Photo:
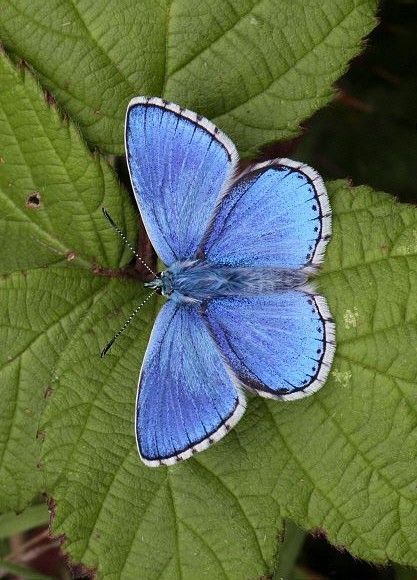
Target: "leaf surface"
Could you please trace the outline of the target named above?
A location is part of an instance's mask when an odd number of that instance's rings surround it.
[[[283,518],[291,518],[305,528],[321,528],[330,540],[367,559],[417,565],[416,509],[417,313],[417,210],[364,187],[352,189],[344,181],[330,184],[335,231],[319,283],[336,320],[338,348],[331,376],[325,388],[307,400],[283,403],[252,398],[245,418],[222,442],[181,466],[152,470],[139,463],[133,437],[133,414],[139,368],[158,305],[149,301],[104,362],[97,354],[144,296],[142,287],[119,271],[129,258],[100,214],[104,203],[133,240],[135,232],[133,209],[106,162],[89,154],[76,129],[42,101],[39,88],[27,72],[17,73],[5,58],[0,58],[0,112],[1,134],[0,195],[6,212],[1,214],[0,283],[0,343],[1,347],[0,508],[21,510],[38,491],[46,488],[55,500],[54,533],[65,534],[70,555],[111,578],[249,578],[271,573],[278,530]],[[91,141],[105,143],[103,134],[117,135],[122,126],[115,111],[103,124],[88,121],[91,104],[74,109],[64,89],[59,95]],[[344,25],[369,10],[370,3],[339,2],[331,5],[345,8]],[[244,152],[259,146],[256,131],[235,130]],[[210,27],[208,37],[180,43],[182,66],[195,43],[213,43],[215,31]],[[42,463],[37,467],[41,439],[36,440],[39,415],[44,411],[46,394],[48,400],[41,427],[45,435]],[[56,23],[43,16],[44,36],[48,38]],[[95,2],[87,14],[100,26]],[[250,16],[269,2],[261,2],[258,8],[249,4]],[[72,51],[59,59],[65,69]],[[239,30],[230,15],[230,31]],[[32,8],[14,3],[25,14]],[[114,102],[121,97],[113,85]],[[306,16],[312,3],[303,3]],[[88,64],[92,50],[83,55]],[[85,4],[72,4],[79,12]],[[8,20],[1,15],[0,28]],[[124,27],[122,16],[115,25]],[[171,14],[181,6],[172,4]],[[66,45],[57,43],[56,52]]]
[[[35,494],[44,489],[43,476],[38,468],[40,440],[36,440],[39,416],[49,390],[51,376],[64,345],[106,284],[106,278],[94,276],[92,272],[108,267],[118,268],[130,258],[103,218],[101,206],[105,204],[130,235],[134,236],[134,213],[126,193],[122,192],[111,169],[104,160],[91,155],[72,124],[63,121],[54,108],[46,105],[39,88],[31,76],[23,71],[16,71],[5,57],[1,55],[0,60],[0,156],[0,199],[2,206],[0,217],[0,304],[0,481],[0,510],[22,509]]]
[[[351,188],[342,180],[329,185],[334,216],[334,233],[319,282],[336,320],[338,349],[330,379],[320,392],[302,401],[281,403],[252,397],[245,417],[225,439],[207,451],[176,467],[151,469],[139,463],[133,435],[133,413],[139,365],[154,314],[150,305],[104,362],[94,360],[96,336],[109,334],[108,319],[92,311],[63,351],[56,372],[55,394],[46,411],[44,453],[50,489],[57,503],[55,532],[66,534],[72,556],[100,569],[103,575],[133,577],[139,562],[143,578],[241,578],[267,574],[272,565],[276,533],[282,517],[290,517],[305,528],[321,528],[335,544],[344,546],[357,556],[381,562],[389,559],[408,564],[417,563],[416,529],[417,365],[417,211],[367,187]],[[108,293],[103,304],[106,310],[118,310],[132,290],[127,285],[124,294],[117,285],[117,295]],[[94,340],[88,338],[94,327]]]
[[[241,153],[247,155],[269,142],[294,136],[298,132],[300,123],[328,101],[333,94],[332,85],[345,70],[350,59],[360,51],[362,38],[374,27],[375,0],[286,1],[282,0],[203,0],[141,0],[97,0],[92,3],[88,0],[39,0],[29,3],[24,0],[3,0],[0,21],[0,37],[7,47],[34,67],[45,85],[79,124],[88,141],[111,153],[123,153],[123,122],[128,101],[136,95],[162,96],[211,118],[236,142]]]

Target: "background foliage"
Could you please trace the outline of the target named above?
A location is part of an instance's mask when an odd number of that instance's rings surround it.
[[[0,354],[0,510],[21,510],[45,489],[54,501],[52,531],[66,536],[65,548],[75,560],[99,569],[102,577],[147,578],[246,578],[272,573],[283,518],[291,518],[307,529],[320,528],[335,543],[364,558],[378,562],[393,561],[417,566],[416,505],[416,364],[417,211],[367,187],[352,188],[345,180],[328,183],[334,215],[334,234],[319,283],[337,321],[338,352],[328,385],[313,398],[285,405],[252,398],[247,415],[225,441],[182,466],[150,470],[139,463],[132,434],[132,418],[138,369],[158,305],[150,302],[106,360],[99,360],[99,350],[144,295],[128,256],[100,215],[104,204],[133,239],[136,231],[135,208],[102,154],[122,152],[123,118],[127,101],[135,94],[162,94],[213,118],[237,143],[242,154],[249,155],[270,142],[295,136],[302,122],[332,97],[332,83],[341,76],[375,23],[373,1],[339,0],[335,2],[180,2],[164,3],[123,1],[123,10],[109,2],[27,2],[4,0],[0,17],[0,37],[9,53],[0,59],[0,196],[2,200],[0,264],[1,271]],[[390,71],[396,50],[383,54],[370,50],[342,81],[338,101],[312,118],[306,138],[267,148],[264,157],[287,149],[331,177],[351,176],[360,184],[372,166],[370,185],[413,198],[407,169],[412,157],[402,143],[410,132],[405,111],[412,111],[415,83],[405,62],[403,77]],[[373,154],[381,139],[373,138],[379,126],[399,147]],[[398,52],[409,40],[394,34],[392,42]],[[281,566],[288,561],[286,541]]]

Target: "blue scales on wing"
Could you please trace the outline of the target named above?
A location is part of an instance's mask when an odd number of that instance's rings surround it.
[[[226,368],[203,319],[194,305],[168,301],[158,315],[145,356],[140,376],[136,416],[136,428],[139,453],[146,464],[153,466],[163,464],[169,465],[191,456],[194,452],[201,451],[225,435],[243,414],[245,407],[245,398],[236,386],[236,380]]]
[[[319,389],[326,379],[334,353],[334,324],[330,316],[325,299],[312,293],[301,291],[289,290],[270,295],[260,295],[249,297],[218,298],[207,301],[203,306],[203,314],[211,333],[235,374],[243,385],[263,396],[282,399],[294,399],[303,397]]]
[[[194,256],[209,222],[219,197],[231,178],[238,158],[235,146],[220,130],[208,120],[177,105],[155,98],[138,97],[132,100],[127,110],[125,140],[129,169],[135,195],[147,233],[158,254],[165,264],[170,265],[175,262],[189,259]]]
[[[213,263],[234,266],[296,268],[320,264],[323,258],[325,248],[331,232],[331,217],[327,194],[323,182],[318,174],[308,166],[286,159],[277,159],[272,161],[255,165],[238,176],[220,202],[200,248],[200,253]]]

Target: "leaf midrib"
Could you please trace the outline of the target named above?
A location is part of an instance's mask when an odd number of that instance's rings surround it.
[[[340,21],[323,36],[320,39],[314,46],[306,51],[303,55],[293,62],[266,86],[256,93],[247,98],[244,101],[232,106],[231,108],[219,113],[215,113],[215,119],[220,118],[231,114],[241,107],[246,105],[271,89],[272,86],[281,82],[289,72],[301,64],[303,60],[312,54],[332,35],[334,31],[342,25],[344,21],[348,19],[354,11],[358,9],[359,4],[353,7],[348,13],[344,15]]]
[[[249,11],[237,18],[237,20],[228,28],[222,30],[219,36],[216,37],[208,46],[204,46],[201,50],[194,54],[185,62],[178,66],[168,74],[168,49],[166,53],[165,66],[165,71],[162,94],[166,93],[165,92],[168,81],[174,77],[174,75],[182,70],[200,56],[210,49],[219,41],[243,21],[261,4],[266,0],[257,0],[257,3],[252,6]],[[174,0],[172,0],[169,12],[171,10]],[[167,48],[168,48],[168,37],[167,33]],[[169,28],[166,29],[169,33]]]

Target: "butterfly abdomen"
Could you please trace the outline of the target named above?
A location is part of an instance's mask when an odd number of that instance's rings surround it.
[[[217,265],[205,260],[193,260],[195,261],[178,262],[174,264],[164,273],[164,277],[170,286],[170,292],[164,293],[176,301],[201,301],[222,296],[251,296],[261,294],[269,294],[296,287],[305,283],[308,275],[302,271],[279,268],[262,268],[232,267],[221,265]]]

